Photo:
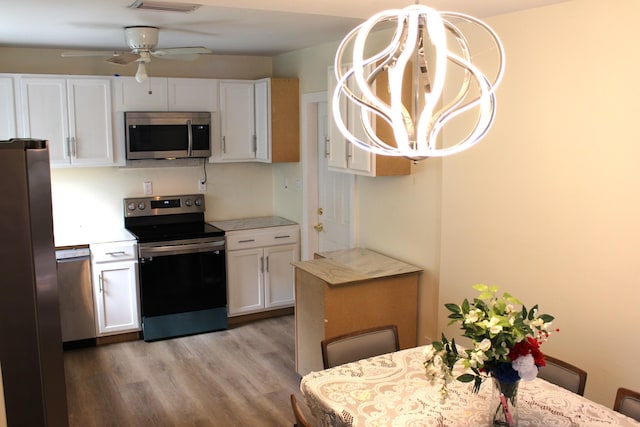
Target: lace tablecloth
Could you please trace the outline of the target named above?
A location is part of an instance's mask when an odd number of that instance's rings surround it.
[[[450,385],[449,398],[442,402],[438,385],[431,386],[425,378],[423,364],[423,346],[368,359],[309,374],[303,377],[300,387],[308,405],[322,426],[331,427],[348,426],[407,426],[476,427],[489,425],[489,402],[493,398],[491,383],[483,384],[478,395],[472,393],[470,385],[456,382]],[[540,379],[520,382],[518,398],[518,426],[563,427],[640,426],[637,422],[606,407]]]

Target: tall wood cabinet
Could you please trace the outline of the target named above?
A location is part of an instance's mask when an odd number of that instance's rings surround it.
[[[323,370],[323,366],[320,342],[324,339],[362,329],[390,324],[395,324],[398,328],[400,345],[402,349],[417,346],[417,305],[419,274],[422,269],[366,249],[356,248],[352,249],[321,253],[318,259],[295,263],[295,346],[296,370],[301,376],[313,371]]]

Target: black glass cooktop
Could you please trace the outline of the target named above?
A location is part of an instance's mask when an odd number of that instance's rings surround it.
[[[173,224],[137,225],[131,226],[131,224],[125,228],[135,236],[140,243],[151,242],[171,241],[176,240],[206,238],[213,237],[224,236],[224,231],[207,223],[176,223]]]

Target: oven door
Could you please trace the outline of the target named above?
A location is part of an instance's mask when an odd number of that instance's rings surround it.
[[[140,245],[140,260],[139,264],[141,304],[143,324],[143,335],[146,341],[227,328],[226,309],[227,304],[226,285],[226,264],[224,246],[224,241],[188,244],[157,244],[150,246]]]

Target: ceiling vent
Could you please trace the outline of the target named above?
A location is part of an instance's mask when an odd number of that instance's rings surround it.
[[[152,10],[174,12],[181,12],[186,13],[191,12],[197,9],[203,5],[198,4],[182,3],[171,2],[155,1],[141,0],[137,0],[128,7],[134,9],[139,9]]]

